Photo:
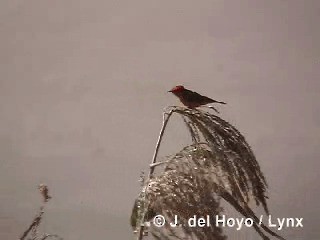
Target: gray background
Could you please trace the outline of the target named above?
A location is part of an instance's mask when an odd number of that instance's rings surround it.
[[[229,104],[220,108],[222,117],[234,124],[246,137],[255,152],[269,183],[270,196],[269,205],[274,217],[304,217],[304,229],[290,229],[280,232],[290,239],[318,240],[320,236],[319,223],[319,155],[320,113],[319,109],[320,3],[316,0],[240,0],[166,1],[145,0],[141,1],[63,0],[50,1],[40,0],[1,0],[0,5],[0,204],[0,239],[16,239],[30,222],[42,201],[35,186],[42,182],[49,185],[53,200],[49,203],[43,227],[45,231],[58,234],[69,240],[102,239],[132,239],[128,220],[134,198],[139,190],[138,178],[141,170],[145,170],[151,158],[162,119],[162,110],[165,106],[178,104],[178,100],[166,91],[177,84],[181,84]],[[177,117],[169,127],[161,153],[162,156],[179,150],[187,136]],[[239,239],[257,239],[256,233],[249,233]]]

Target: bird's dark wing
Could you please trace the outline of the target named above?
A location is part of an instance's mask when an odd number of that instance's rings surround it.
[[[202,95],[196,92],[189,90],[185,89],[184,93],[184,97],[188,102],[197,103],[198,103],[202,105],[206,105],[204,104],[218,102],[208,97]]]

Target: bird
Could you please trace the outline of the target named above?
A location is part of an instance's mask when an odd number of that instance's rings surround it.
[[[167,92],[170,92],[174,94],[174,95],[178,97],[183,104],[184,105],[189,108],[192,109],[211,103],[227,104],[225,102],[219,101],[214,100],[208,97],[202,95],[198,93],[185,88],[185,87],[181,85],[178,85]]]
[[[40,192],[43,197],[43,201],[46,203],[47,202],[52,198],[49,194],[49,192],[48,194],[49,190],[47,186],[48,185],[42,184],[41,183],[38,187],[38,188]]]

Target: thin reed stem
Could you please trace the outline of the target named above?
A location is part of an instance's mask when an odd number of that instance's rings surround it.
[[[172,109],[168,112],[165,111],[163,114],[163,119],[162,126],[160,131],[155,149],[151,163],[149,173],[147,178],[146,181],[149,181],[152,177],[156,165],[155,165],[160,146],[163,136],[165,130],[168,122],[171,116],[174,111],[174,109]],[[138,232],[138,238],[136,239],[140,240],[143,238],[144,226],[144,222],[146,213],[148,209],[148,205],[145,207],[144,207],[142,216],[141,221],[141,225]],[[147,191],[147,187],[148,187],[147,185],[145,191]]]

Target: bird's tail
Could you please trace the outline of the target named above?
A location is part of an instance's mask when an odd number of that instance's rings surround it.
[[[225,102],[221,101],[215,101],[215,103],[223,104],[227,104]]]

